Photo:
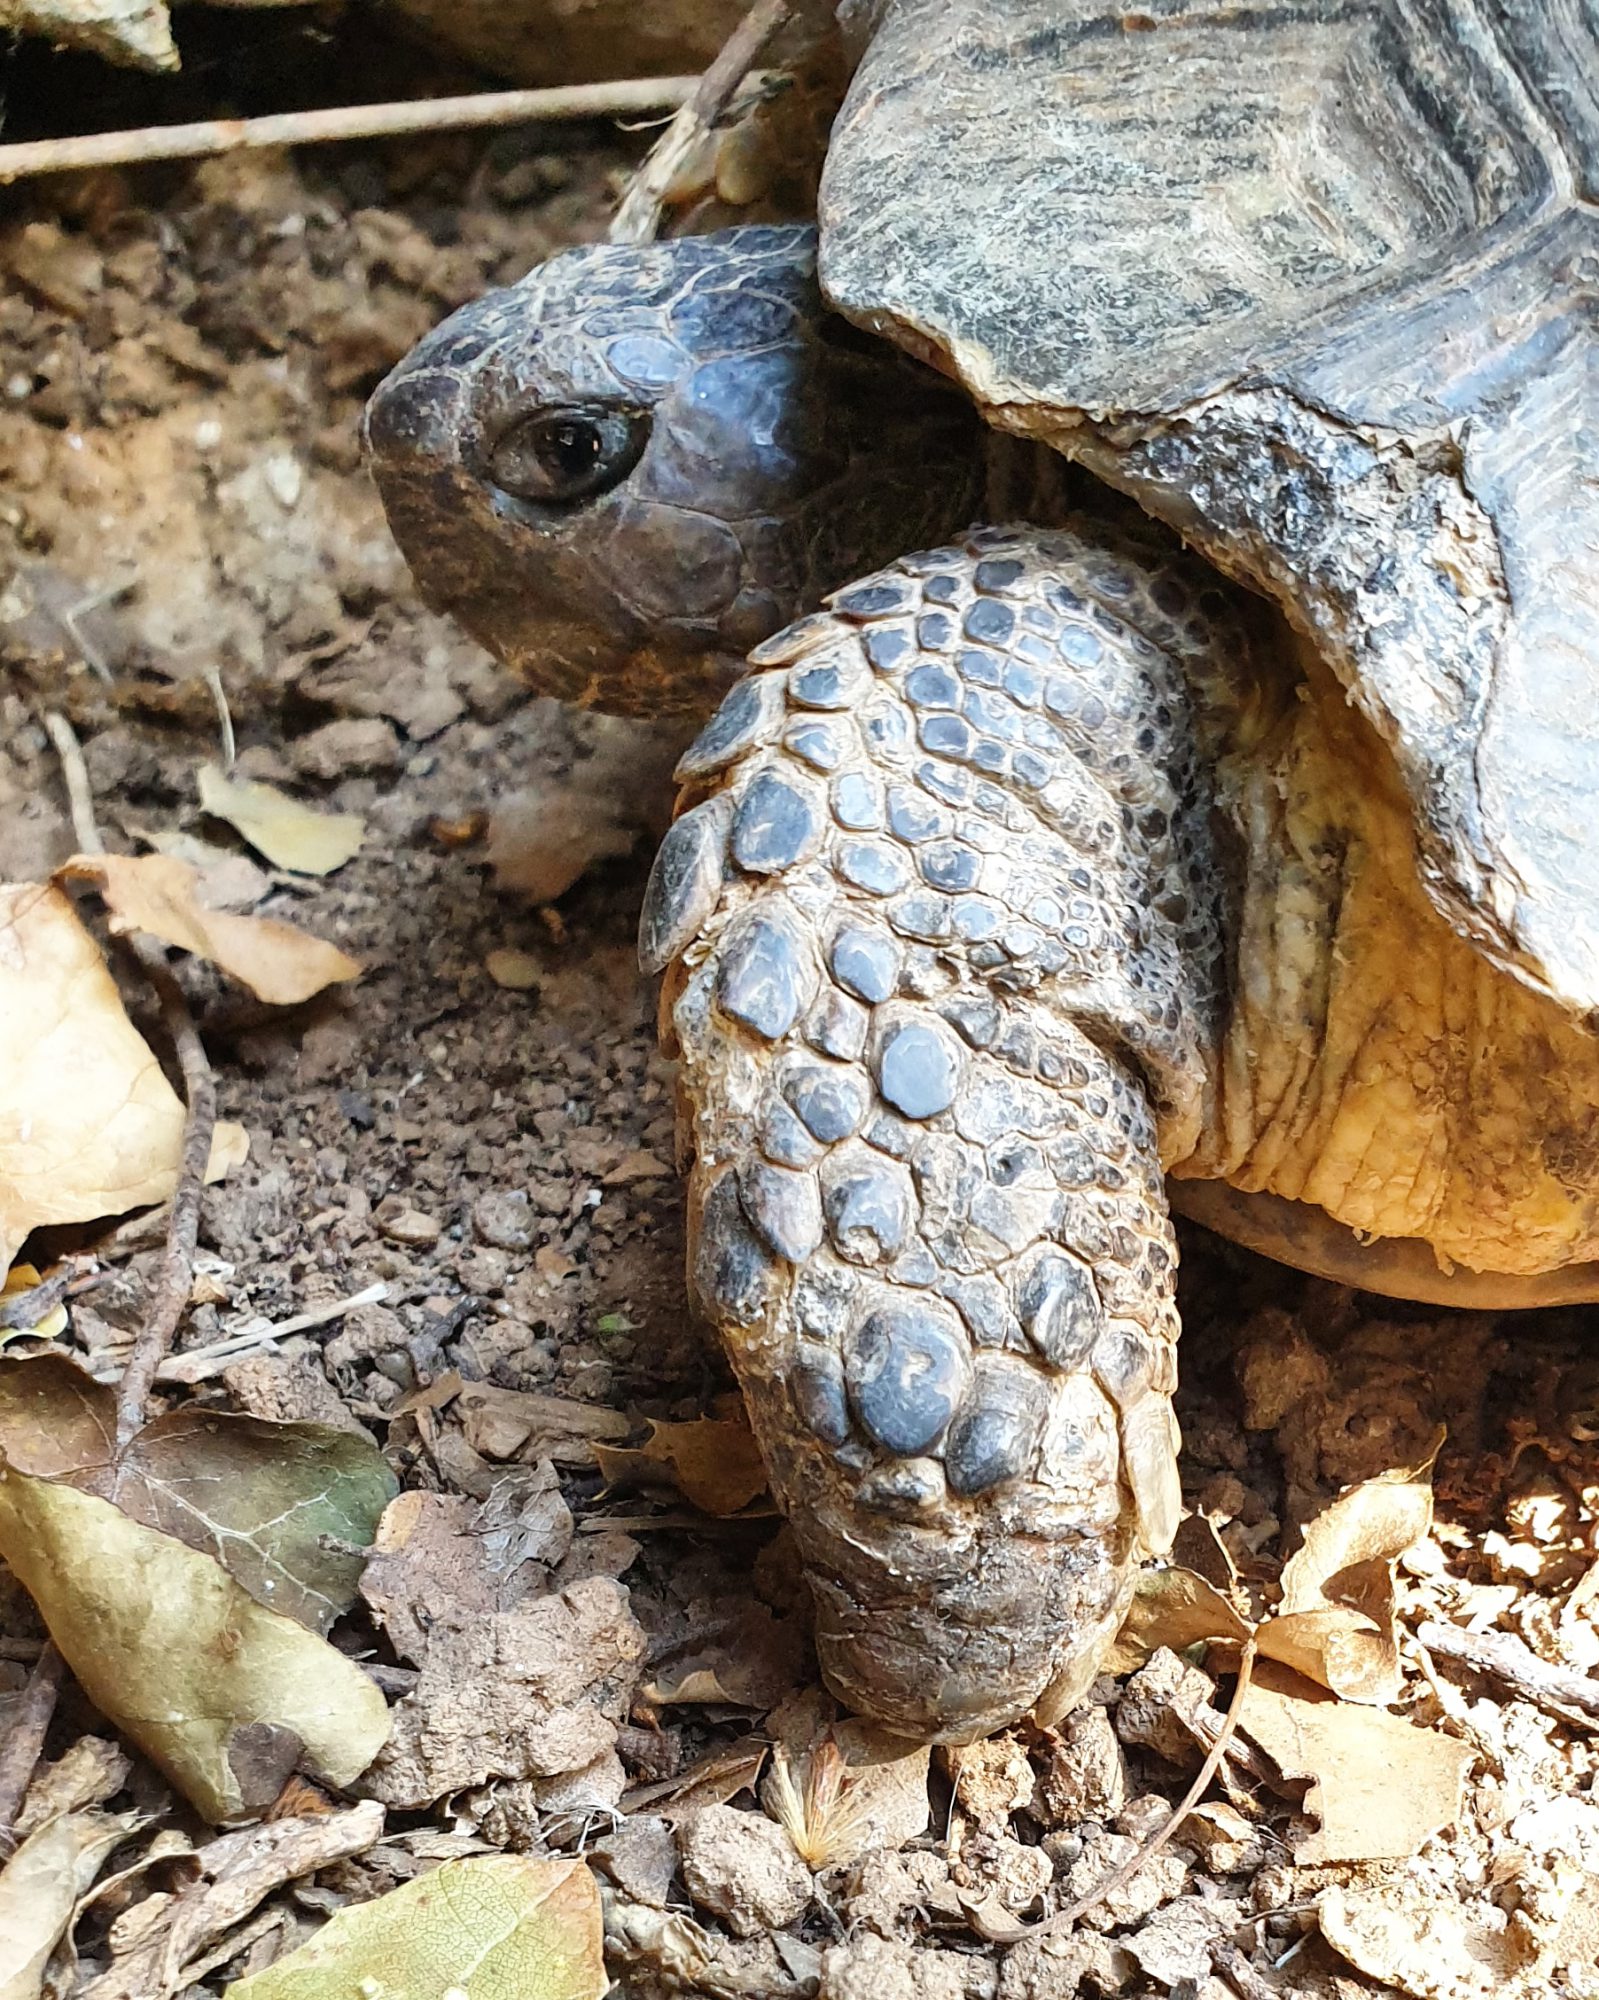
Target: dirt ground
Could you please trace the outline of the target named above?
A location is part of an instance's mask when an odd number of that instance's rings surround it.
[[[247,1160],[205,1196],[199,1272],[180,1352],[326,1308],[325,1320],[202,1374],[201,1402],[363,1430],[452,1535],[522,1534],[521,1599],[568,1606],[575,1679],[544,1711],[585,1722],[568,1759],[475,1753],[438,1713],[420,1718],[377,1789],[391,1809],[383,1843],[282,1886],[161,1979],[124,1973],[144,1889],[89,1907],[54,1993],[215,1991],[298,1944],[327,1915],[458,1851],[584,1852],[607,1887],[610,1969],[627,1991],[1040,2000],[1062,1995],[1599,1995],[1599,1363],[1591,1312],[1468,1318],[1391,1306],[1296,1277],[1193,1233],[1185,1239],[1184,1484],[1196,1520],[1178,1555],[1252,1618],[1271,1610],[1301,1531],[1345,1488],[1434,1465],[1435,1522],[1407,1556],[1353,1549],[1324,1599],[1379,1649],[1392,1623],[1397,1699],[1305,1703],[1322,1733],[1286,1746],[1259,1715],[1176,1840],[1069,1930],[1020,1935],[1125,1863],[1189,1785],[1233,1693],[1238,1649],[1188,1643],[1166,1604],[1151,1615],[1157,1647],[1056,1732],[1018,1732],[884,1788],[869,1842],[842,1824],[801,1862],[757,1773],[771,1742],[814,1753],[825,1708],[785,1534],[762,1502],[716,1520],[675,1494],[605,1481],[593,1448],[726,1408],[729,1375],[685,1306],[671,1091],[632,937],[670,746],[524,697],[473,645],[418,604],[359,462],[361,402],[383,373],[444,312],[565,243],[597,236],[642,138],[563,128],[38,181],[0,206],[0,881],[41,880],[75,845],[44,709],[73,720],[109,846],[184,840],[221,906],[287,917],[359,958],[365,976],[297,1009],[269,1010],[194,963],[183,974]],[[196,769],[223,756],[220,689],[242,774],[365,822],[361,852],[325,879],[275,870],[197,803]],[[100,1241],[107,1279],[75,1308],[67,1345],[92,1361],[136,1324],[156,1264],[159,1226]],[[446,1671],[364,1610],[337,1635],[401,1700]],[[18,1689],[40,1632],[20,1591],[0,1587],[1,1670]],[[101,1794],[206,1838],[146,1766]],[[1513,1646],[1496,1671],[1418,1644],[1425,1620]],[[1377,1714],[1457,1756],[1407,1769],[1361,1730]],[[69,1696],[49,1742],[58,1758],[96,1721]],[[1409,1803],[1422,1815],[1412,1851],[1390,1852],[1392,1819]],[[149,994],[129,980],[134,1018],[164,1047]],[[1586,1711],[1525,1660],[1589,1686]],[[813,1753],[808,1826],[827,1816]]]

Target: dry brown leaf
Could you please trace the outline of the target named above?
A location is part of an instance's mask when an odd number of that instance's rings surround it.
[[[371,1443],[311,1425],[278,1425],[194,1407],[169,1412],[141,1430],[121,1455],[114,1453],[114,1393],[54,1354],[27,1361],[0,1360],[0,1553],[34,1603],[85,1692],[209,1819],[222,1820],[265,1809],[297,1763],[336,1784],[347,1784],[371,1760],[388,1732],[388,1712],[380,1691],[352,1662],[316,1634],[353,1600],[360,1564],[349,1545],[368,1541],[395,1481]]]
[[[346,1786],[365,1768],[387,1737],[390,1717],[382,1693],[356,1666],[306,1627],[257,1603],[210,1558],[131,1520],[111,1503],[59,1483],[10,1472],[0,1484],[0,1551],[28,1592],[86,1694],[131,1737],[206,1817],[221,1821],[263,1809],[297,1761],[334,1786]]]
[[[680,1423],[651,1420],[650,1435],[641,1447],[621,1449],[596,1442],[593,1453],[609,1486],[624,1485],[679,1493],[700,1511],[718,1518],[738,1514],[767,1489],[767,1476],[747,1420],[706,1418]]]
[[[73,1745],[57,1761],[42,1768],[32,1779],[17,1818],[15,1831],[23,1838],[64,1813],[76,1813],[104,1803],[122,1789],[132,1769],[131,1760],[118,1744],[107,1738],[84,1736]]]
[[[139,1816],[82,1811],[60,1814],[29,1835],[0,1872],[0,2000],[38,2000],[50,1955],[67,1929],[77,1903],[94,1882],[108,1854],[142,1825]]]
[[[1344,1703],[1277,1661],[1260,1660],[1245,1696],[1239,1730],[1271,1758],[1286,1779],[1310,1779],[1305,1810],[1320,1819],[1320,1829],[1296,1847],[1295,1860],[1302,1864],[1406,1857],[1459,1816],[1464,1780],[1475,1754],[1470,1746],[1435,1731],[1419,1728],[1383,1710]]]
[[[762,1740],[747,1737],[705,1757],[674,1777],[637,1786],[624,1795],[623,1810],[632,1815],[648,1809],[673,1822],[709,1804],[726,1804],[745,1790],[753,1790],[768,1756],[769,1746]]]
[[[768,1711],[790,1694],[804,1673],[805,1642],[800,1620],[776,1616],[766,1605],[750,1600],[724,1610],[692,1603],[685,1616],[694,1636],[668,1652],[639,1694],[652,1705],[733,1705]]]
[[[217,766],[202,766],[197,775],[201,808],[231,825],[272,864],[291,872],[325,876],[343,865],[359,850],[365,835],[364,823],[355,815],[321,813],[265,783],[229,778]]]
[[[133,1519],[215,1559],[256,1601],[323,1634],[357,1599],[365,1551],[396,1488],[394,1475],[371,1441],[312,1423],[283,1423],[191,1405],[167,1411],[141,1428],[119,1453],[115,1449],[115,1392],[57,1353],[25,1360],[0,1359],[0,1462],[12,1472],[65,1482],[112,1502]]]
[[[191,1864],[193,1879],[151,1913],[149,1927],[137,1945],[114,1958],[109,1969],[79,1989],[75,2000],[163,2000],[196,1977],[207,1947],[233,1929],[273,1891],[316,1870],[367,1852],[383,1832],[382,1807],[365,1801],[344,1812],[284,1818],[220,1836],[198,1851]]]
[[[1105,1670],[1117,1674],[1135,1671],[1162,1647],[1180,1654],[1197,1643],[1222,1641],[1241,1644],[1248,1638],[1250,1626],[1221,1591],[1194,1571],[1179,1566],[1161,1569],[1145,1568],[1137,1579],[1133,1600]]]
[[[1484,1896],[1472,1906],[1463,1904],[1458,1895],[1404,1880],[1363,1888],[1331,1886],[1316,1901],[1317,1918],[1324,1938],[1339,1955],[1358,1970],[1419,2000],[1480,2000],[1528,1993],[1524,1978],[1538,1959],[1537,1947],[1525,1924],[1513,1924],[1510,1912]],[[1533,1991],[1554,1990],[1541,1979]]]
[[[50,885],[0,885],[0,1070],[0,1269],[8,1266],[24,1238],[38,1225],[91,1221],[164,1199],[175,1188],[185,1113],[149,1047],[128,1020],[101,953],[64,894]]]
[[[1396,1621],[1395,1566],[1398,1558],[1426,1536],[1431,1526],[1432,1496],[1428,1472],[1406,1471],[1364,1481],[1346,1490],[1306,1526],[1302,1545],[1285,1566],[1281,1577],[1282,1599],[1277,1615],[1261,1627],[1260,1652],[1296,1669],[1346,1699],[1383,1707],[1398,1699],[1403,1686]]]
[[[206,1185],[212,1185],[222,1180],[249,1157],[250,1145],[249,1135],[243,1126],[233,1121],[219,1120],[213,1128],[212,1143],[205,1175]]]
[[[183,861],[160,853],[140,856],[77,855],[56,871],[57,877],[92,883],[104,898],[114,933],[142,932],[218,966],[269,1005],[295,1006],[329,986],[359,977],[361,965],[337,947],[277,919],[236,914],[204,907],[199,900],[201,877]]]
[[[592,1467],[595,1463],[594,1441],[621,1439],[632,1426],[623,1413],[572,1399],[501,1388],[487,1383],[460,1384],[455,1400],[468,1445],[488,1459],[507,1460],[524,1454],[550,1458],[557,1466]]]

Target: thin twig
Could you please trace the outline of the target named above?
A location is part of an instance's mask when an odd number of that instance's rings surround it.
[[[80,852],[102,855],[105,851],[96,819],[91,785],[81,746],[70,724],[62,714],[51,711],[44,714],[42,719],[59,761],[66,790],[75,841]]]
[[[658,234],[665,196],[685,164],[719,120],[729,101],[779,28],[789,19],[793,0],[757,0],[701,76],[631,182],[609,228],[609,239],[621,243],[649,242]]]
[[[146,937],[130,940],[160,1002],[163,1020],[176,1051],[183,1078],[187,1113],[179,1170],[161,1268],[132,1353],[117,1389],[117,1447],[120,1452],[143,1423],[147,1399],[174,1337],[192,1288],[200,1213],[216,1118],[215,1080],[187,999],[163,952]]]
[[[1245,1956],[1230,1941],[1218,1940],[1210,1946],[1211,1963],[1217,1975],[1227,1981],[1242,2000],[1283,2000],[1282,1990],[1266,1981]]]
[[[670,110],[683,104],[701,80],[691,77],[637,79],[310,110],[242,120],[214,120],[62,137],[0,147],[0,185],[29,175],[216,155],[235,151],[542,122],[620,117]]]
[[[200,1209],[215,1123],[216,1105],[214,1078],[186,998],[160,944],[137,932],[125,941],[155,990],[183,1077],[187,1112],[183,1142],[160,1273],[118,1389],[116,1442],[119,1453],[143,1423],[147,1401],[161,1363],[165,1359],[192,1288]],[[43,720],[62,767],[77,843],[84,853],[103,853],[87,771],[76,735],[63,715],[49,711]]]
[[[1460,1663],[1509,1687],[1512,1692],[1564,1719],[1588,1727],[1599,1721],[1599,1680],[1547,1664],[1513,1635],[1494,1632],[1475,1632],[1429,1620],[1420,1626],[1416,1638],[1429,1653]]]
[[[162,1361],[155,1376],[158,1383],[176,1383],[192,1386],[220,1374],[237,1361],[267,1351],[274,1343],[340,1318],[357,1307],[383,1301],[388,1295],[388,1285],[379,1281],[353,1295],[307,1310],[277,1324],[260,1318],[219,1341]],[[109,1379],[120,1370],[115,1357],[104,1376],[97,1371],[97,1379]]]
[[[64,1303],[73,1284],[74,1274],[70,1268],[63,1267],[51,1276],[23,1291],[0,1297],[0,1329],[9,1332],[33,1328]]]
[[[1038,1932],[1069,1928],[1107,1896],[1138,1874],[1173,1838],[1208,1788],[1236,1731],[1251,1679],[1258,1644],[1253,1632],[1242,1646],[1235,1689],[1216,1739],[1190,1787],[1171,1817],[1101,1884],[1038,1927]]]
[[[13,1828],[40,1757],[66,1668],[64,1659],[53,1644],[46,1644],[31,1672],[16,1715],[0,1749],[0,1855],[8,1855],[14,1847]]]

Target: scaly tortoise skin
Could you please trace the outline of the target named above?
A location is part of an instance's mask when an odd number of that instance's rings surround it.
[[[393,525],[426,594],[546,690],[635,712],[703,704],[751,661],[679,767],[685,790],[644,899],[641,957],[666,973],[662,1018],[691,1118],[691,1283],[725,1342],[813,1587],[823,1671],[842,1699],[908,1735],[968,1740],[1030,1710],[1047,1719],[1073,1704],[1101,1664],[1143,1554],[1168,1548],[1177,1522],[1174,1246],[1163,1177],[1268,1193],[1282,1209],[1405,1240],[1415,1256],[1371,1267],[1401,1291],[1430,1253],[1504,1275],[1502,1297],[1591,1296],[1599,1244],[1599,1043],[1548,958],[1536,991],[1523,959],[1548,924],[1523,918],[1511,952],[1502,898],[1470,943],[1448,922],[1412,744],[1391,747],[1304,639],[1120,501],[1073,508],[1019,446],[988,451],[986,508],[1046,524],[975,530],[984,440],[948,387],[822,316],[807,230],[753,228],[647,248],[571,251],[445,323],[383,385],[368,419],[374,466]],[[978,383],[971,349],[871,308],[860,192],[839,208],[835,162],[885,93],[872,56],[922,4],[901,0],[856,84],[829,169],[858,316],[955,365],[993,413],[1016,419],[1026,378]],[[1091,438],[1082,455],[1114,477],[1109,448]],[[982,22],[1037,14],[986,3]],[[1238,475],[1218,452],[1213,492]]]

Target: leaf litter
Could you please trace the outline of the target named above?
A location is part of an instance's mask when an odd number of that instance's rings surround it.
[[[388,1733],[388,1706],[371,1680],[318,1635],[355,1597],[361,1557],[394,1482],[379,1453],[342,1434],[180,1410],[154,1420],[117,1452],[114,1394],[62,1359],[0,1361],[0,1555],[25,1587],[85,1692],[210,1820],[225,1821],[265,1811],[297,1766],[344,1785],[364,1770]]]
[[[362,967],[342,950],[278,919],[243,915],[206,907],[200,900],[202,876],[185,862],[165,854],[138,856],[100,855],[74,857],[57,870],[57,879],[91,882],[104,898],[115,934],[142,932],[205,959],[246,986],[259,999],[277,1006],[296,1006],[331,985],[358,978]]]

